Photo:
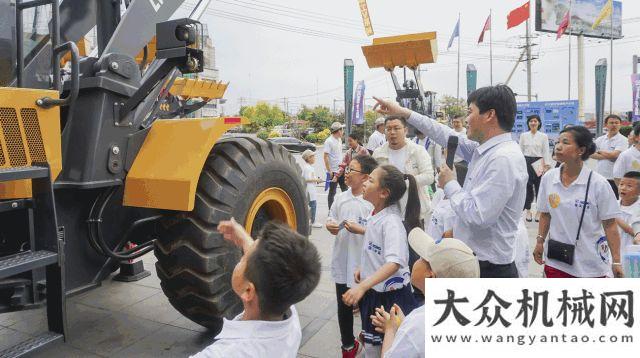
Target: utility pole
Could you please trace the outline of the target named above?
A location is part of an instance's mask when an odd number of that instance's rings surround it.
[[[492,9],[490,9],[490,83],[492,87],[493,85],[493,60],[492,41],[492,32],[493,34],[492,25]]]
[[[579,103],[578,112],[578,118],[583,122],[585,118],[584,113],[584,94],[585,90],[584,71],[584,35],[580,34],[578,37],[578,85],[578,99]]]
[[[527,18],[526,23],[526,45],[527,67],[527,94],[528,102],[531,102],[531,91],[532,87],[531,78],[531,40],[529,24],[529,20]]]
[[[610,36],[610,109],[609,113],[613,115],[613,90],[614,86],[613,79],[613,69],[614,65],[613,58],[613,54],[614,28],[613,24],[614,14],[615,8],[612,1],[612,6],[610,18],[611,23],[610,30],[611,31]]]
[[[458,43],[457,60],[457,99],[459,103],[460,97],[460,36],[460,22],[461,16],[459,12],[458,25],[458,34],[457,39]],[[421,71],[420,74],[421,76]]]
[[[572,15],[572,0],[569,0],[569,4],[568,25],[569,29],[568,44],[569,42],[568,57],[569,55],[568,64],[568,100],[571,100],[571,76],[572,64],[571,62],[572,58],[571,54],[572,50],[571,47],[572,27],[572,23],[571,19]]]

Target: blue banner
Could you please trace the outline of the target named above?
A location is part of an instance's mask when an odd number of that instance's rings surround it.
[[[525,102],[517,103],[517,109],[515,121],[512,131],[514,139],[518,139],[521,133],[529,131],[526,124],[528,116],[535,114],[540,116],[542,124],[541,131],[545,133],[552,140],[556,140],[561,130],[567,125],[575,125],[579,123],[578,118],[578,100],[568,100],[566,101],[553,101],[531,102]]]
[[[353,105],[352,124],[355,125],[359,125],[364,124],[364,101],[365,85],[364,81],[359,81],[356,87],[355,96]]]

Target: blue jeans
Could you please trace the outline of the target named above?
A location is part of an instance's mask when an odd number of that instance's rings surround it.
[[[317,201],[315,200],[309,202],[310,211],[311,221],[313,223],[315,223],[316,213],[317,205]]]

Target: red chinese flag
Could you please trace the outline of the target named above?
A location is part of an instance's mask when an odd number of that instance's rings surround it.
[[[519,25],[525,21],[530,18],[530,5],[529,1],[522,6],[513,10],[508,14],[507,25],[507,29],[514,27]]]
[[[483,42],[485,33],[486,31],[490,31],[491,29],[491,16],[490,14],[486,21],[482,31],[479,38],[478,43],[478,44]]]
[[[561,22],[557,31],[557,36],[556,40],[560,39],[566,30],[569,26],[570,25],[569,12],[567,12],[563,18],[563,19]]]

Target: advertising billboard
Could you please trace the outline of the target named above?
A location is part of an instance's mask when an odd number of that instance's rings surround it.
[[[578,122],[578,100],[572,100],[570,101],[552,101],[530,102],[523,102],[517,103],[517,109],[515,121],[512,133],[514,139],[518,139],[520,134],[529,130],[526,123],[528,116],[535,114],[540,116],[542,123],[541,131],[548,135],[550,140],[556,140],[561,130],[567,125],[576,125]]]
[[[610,17],[604,18],[600,24],[594,30],[592,27],[608,0],[572,0],[571,5],[571,33],[574,35],[582,34],[587,37],[604,38],[608,39],[611,38],[611,22]],[[557,33],[558,28],[569,9],[570,0],[536,0],[536,31]],[[613,35],[614,39],[618,39],[622,37],[622,3],[619,1],[613,1]],[[569,34],[570,30],[566,29],[565,34]]]

